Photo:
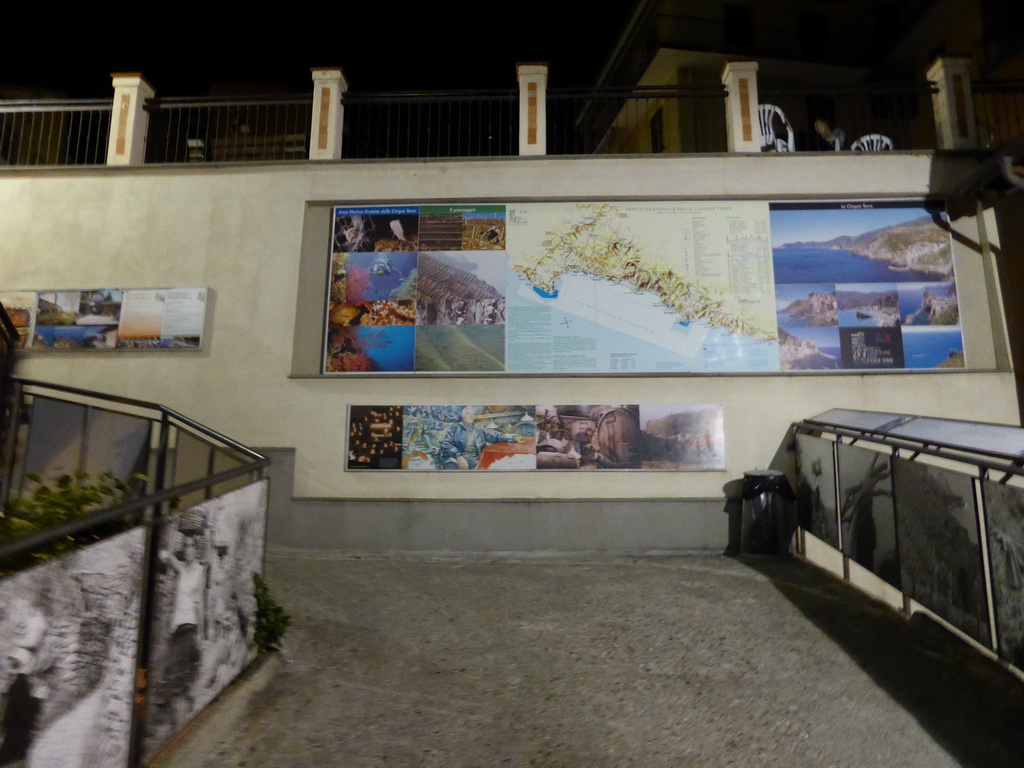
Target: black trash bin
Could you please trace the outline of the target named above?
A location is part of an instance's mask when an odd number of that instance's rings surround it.
[[[743,499],[742,520],[740,535],[740,551],[744,554],[787,554],[792,530],[789,522],[786,501],[792,501],[795,497],[784,473],[780,471],[767,469],[744,472],[742,495]]]

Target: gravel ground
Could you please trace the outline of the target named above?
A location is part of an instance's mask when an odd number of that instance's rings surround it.
[[[810,566],[792,559],[694,554],[659,557],[494,557],[360,556],[271,547],[266,576],[276,597],[294,617],[283,654],[228,692],[158,764],[161,768],[342,766],[346,768],[535,766],[545,768],[774,766],[884,768],[903,766],[1000,768],[1024,764],[1024,684],[925,618],[906,619]]]

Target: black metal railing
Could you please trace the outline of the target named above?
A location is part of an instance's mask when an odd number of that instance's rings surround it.
[[[4,448],[6,444],[12,410],[12,401],[13,377],[15,357],[19,342],[19,335],[17,330],[2,304],[0,304],[0,457],[4,456]],[[3,498],[3,476],[0,474],[0,498]]]
[[[623,88],[548,89],[546,102],[548,154],[568,155],[589,154],[633,154],[726,152],[725,99],[726,93],[723,87],[644,87]]]
[[[30,502],[43,514],[70,508],[91,499],[58,491],[79,482],[91,485],[96,497],[112,499],[109,507],[0,543],[0,614],[7,619],[0,637],[0,653],[21,663],[15,668],[23,691],[53,691],[42,703],[43,713],[9,751],[16,763],[45,741],[51,754],[69,754],[88,740],[92,766],[116,768],[146,764],[249,664],[257,650],[258,609],[253,577],[262,572],[267,512],[267,458],[163,405],[15,378],[14,424],[4,456],[4,495],[23,492],[26,480],[46,483],[50,494]],[[85,706],[106,714],[88,736],[68,728],[61,714]],[[107,473],[134,487],[134,498],[122,497],[105,484]]]
[[[302,160],[308,158],[312,99],[310,95],[293,96],[181,98],[149,99],[144,106],[150,117],[146,153],[146,163],[243,162]]]
[[[110,129],[111,101],[107,100],[26,100],[0,101],[0,165],[27,166],[53,166],[105,164]]]
[[[342,157],[353,159],[480,157],[508,156],[518,154],[518,90],[505,89],[482,91],[452,91],[385,93],[348,93],[343,96],[344,126]]]
[[[979,144],[984,147],[994,149],[1013,139],[1024,135],[1024,81],[976,81],[971,84],[974,103]]]
[[[933,149],[937,146],[935,122],[931,98],[936,89],[929,83],[851,85],[843,87],[825,88],[818,86],[787,87],[759,86],[759,98],[762,104],[773,104],[781,109],[793,130],[796,151],[835,150],[836,133],[842,132],[841,150],[858,149],[857,142],[864,137],[884,137],[889,142],[882,142],[887,149],[904,150]],[[832,142],[822,135],[826,129],[834,136]],[[776,121],[776,136],[781,135],[780,123]],[[861,145],[870,144],[871,140],[864,140]]]
[[[10,410],[12,427],[3,448],[3,478],[0,509],[5,506],[9,496],[27,491],[26,474],[35,473],[46,479],[83,470],[95,475],[107,471],[126,483],[137,473],[147,477],[139,501],[129,503],[127,512],[151,506],[173,496],[184,507],[248,482],[269,466],[269,459],[171,409],[158,404],[70,387],[13,378]],[[20,539],[0,546],[0,559],[27,551],[46,542],[59,540],[67,532],[59,528],[29,540]],[[72,458],[56,464],[48,458],[53,453]],[[117,444],[116,456],[103,452],[101,446]],[[80,520],[74,524],[78,530],[84,522]],[[41,452],[37,446],[50,446]]]
[[[901,593],[903,606],[908,612],[921,606],[1018,669],[1024,668],[1024,637],[1020,623],[1021,570],[1024,566],[1024,527],[1019,510],[1024,501],[1024,470],[1020,462],[1024,430],[1009,426],[896,414],[836,409],[795,424],[797,463],[797,505],[801,528],[814,539],[804,547],[819,541],[832,549],[819,551],[823,565],[839,552],[844,577],[863,586],[865,573],[871,573]]]

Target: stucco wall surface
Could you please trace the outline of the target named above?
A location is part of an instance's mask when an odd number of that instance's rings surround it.
[[[800,156],[734,156],[299,163],[243,167],[201,166],[0,171],[0,286],[1,290],[118,287],[210,286],[211,294],[204,349],[200,352],[93,352],[27,355],[18,374],[165,403],[247,444],[296,448],[295,491],[297,496],[357,499],[613,499],[716,498],[727,480],[774,461],[791,422],[837,406],[1012,423],[1018,418],[991,258],[975,218],[958,218],[954,246],[969,372],[803,375],[324,378],[311,376],[319,351],[330,206],[335,203],[468,202],[547,200],[766,200],[920,198],[940,195],[960,178],[962,163],[928,154],[846,155],[808,153]],[[344,471],[348,404],[562,403],[723,403],[725,420],[727,468],[725,472],[566,473],[360,473]]]

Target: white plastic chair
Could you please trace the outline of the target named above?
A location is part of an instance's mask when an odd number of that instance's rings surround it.
[[[868,152],[887,151],[893,150],[894,146],[892,141],[889,137],[876,133],[863,135],[849,146],[852,151],[864,151]]]
[[[784,113],[778,106],[771,104],[758,104],[758,115],[761,138],[761,151],[795,152],[795,136],[792,128]],[[785,139],[776,136],[774,120],[777,116],[781,121],[787,134]]]

